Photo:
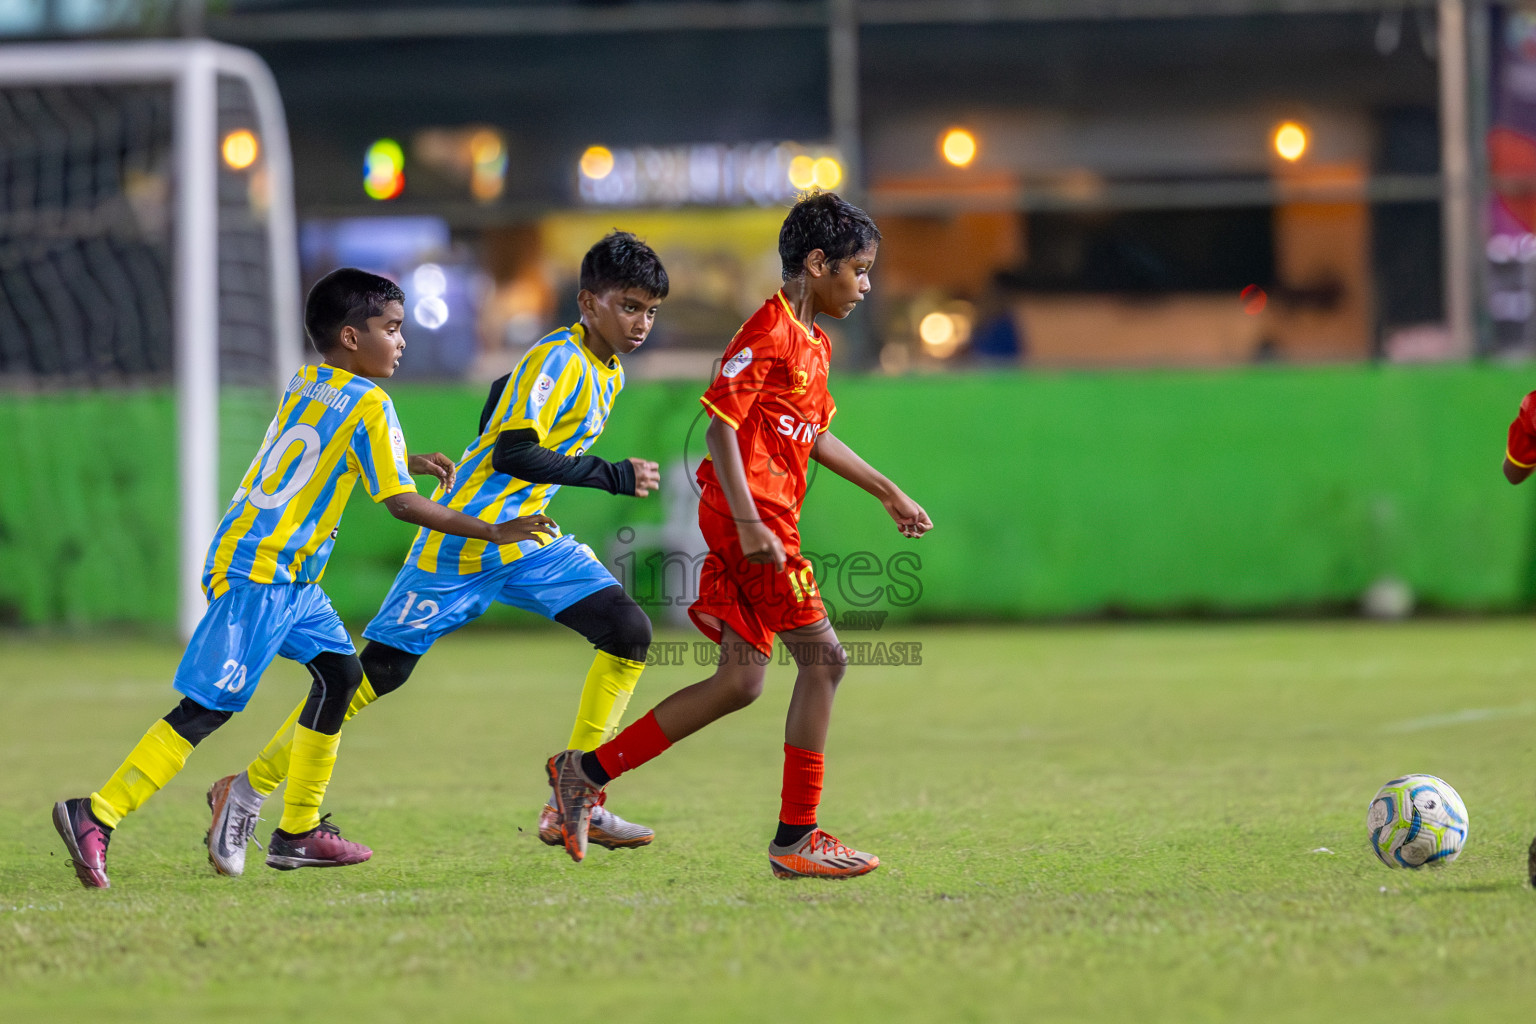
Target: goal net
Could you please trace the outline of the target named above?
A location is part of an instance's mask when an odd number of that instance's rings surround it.
[[[290,157],[280,101],[267,67],[250,52],[205,41],[8,46],[0,66],[0,439],[12,464],[9,482],[0,490],[0,619],[38,624],[175,623],[188,635],[206,605],[197,582],[220,513],[270,420],[277,392],[302,358]]]

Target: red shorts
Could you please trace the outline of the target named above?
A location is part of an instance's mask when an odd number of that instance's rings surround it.
[[[700,526],[709,550],[701,571],[698,600],[690,606],[689,613],[696,626],[709,638],[720,643],[723,623],[764,654],[771,654],[775,634],[816,623],[826,616],[810,563],[801,556],[797,526],[786,517],[770,519],[767,524],[785,545],[786,565],[781,571],[771,563],[749,563],[743,555],[734,518],[711,507],[724,501],[712,502],[706,498],[699,506]]]

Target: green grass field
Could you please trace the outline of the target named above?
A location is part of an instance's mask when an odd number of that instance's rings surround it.
[[[566,633],[467,632],[441,643],[408,686],[349,725],[327,807],[376,857],[357,869],[279,873],[255,865],[243,880],[213,877],[201,849],[207,783],[243,765],[308,682],[296,665],[275,666],[247,712],[201,746],[183,775],[116,833],[111,852],[112,890],[88,893],[77,884],[48,818],[52,801],[97,787],[148,723],[173,703],[168,683],[179,649],[142,641],[0,637],[0,1017],[7,1021],[177,1021],[838,1020],[1313,1021],[1317,1020],[1523,1020],[1536,1000],[1536,895],[1524,884],[1525,847],[1536,827],[1536,627],[1504,622],[917,629],[880,638],[922,641],[923,666],[852,669],[834,722],[823,824],[884,860],[874,876],[842,883],[774,880],[763,856],[777,808],[780,735],[791,670],[777,667],[759,704],[703,732],[612,788],[611,806],[659,831],[649,850],[593,853],[577,866],[534,836],[543,758],[563,743],[588,652]],[[1471,810],[1471,843],[1459,861],[1438,872],[1390,872],[1368,854],[1362,829],[1367,802],[1382,781],[1410,770],[1439,774],[1457,787]],[[654,667],[642,682],[637,711],[699,674],[695,667]]]

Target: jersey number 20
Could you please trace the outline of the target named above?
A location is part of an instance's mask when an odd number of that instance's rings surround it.
[[[296,424],[284,432],[273,444],[263,462],[259,478],[249,494],[249,501],[258,508],[268,510],[280,507],[302,490],[312,477],[318,464],[323,445],[318,430],[307,424]],[[294,445],[301,445],[301,451],[290,477],[274,494],[267,490],[280,478],[286,455]]]

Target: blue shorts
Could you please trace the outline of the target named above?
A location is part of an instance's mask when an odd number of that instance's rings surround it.
[[[343,624],[321,587],[312,583],[266,584],[231,579],[229,589],[209,604],[178,667],[173,688],[210,710],[242,711],[275,655],[306,664],[323,651],[354,655],[355,649]]]
[[[578,601],[594,593],[619,584],[588,546],[567,535],[500,568],[469,574],[427,572],[408,564],[400,570],[378,613],[363,631],[363,637],[418,655],[425,653],[438,639],[479,617],[496,601],[552,618]]]
[[[439,639],[483,615],[495,601],[552,619],[577,601],[620,584],[587,546],[568,534],[541,548],[486,573],[428,573],[410,564],[401,569],[372,622],[362,632],[362,636],[414,654],[423,654]]]

